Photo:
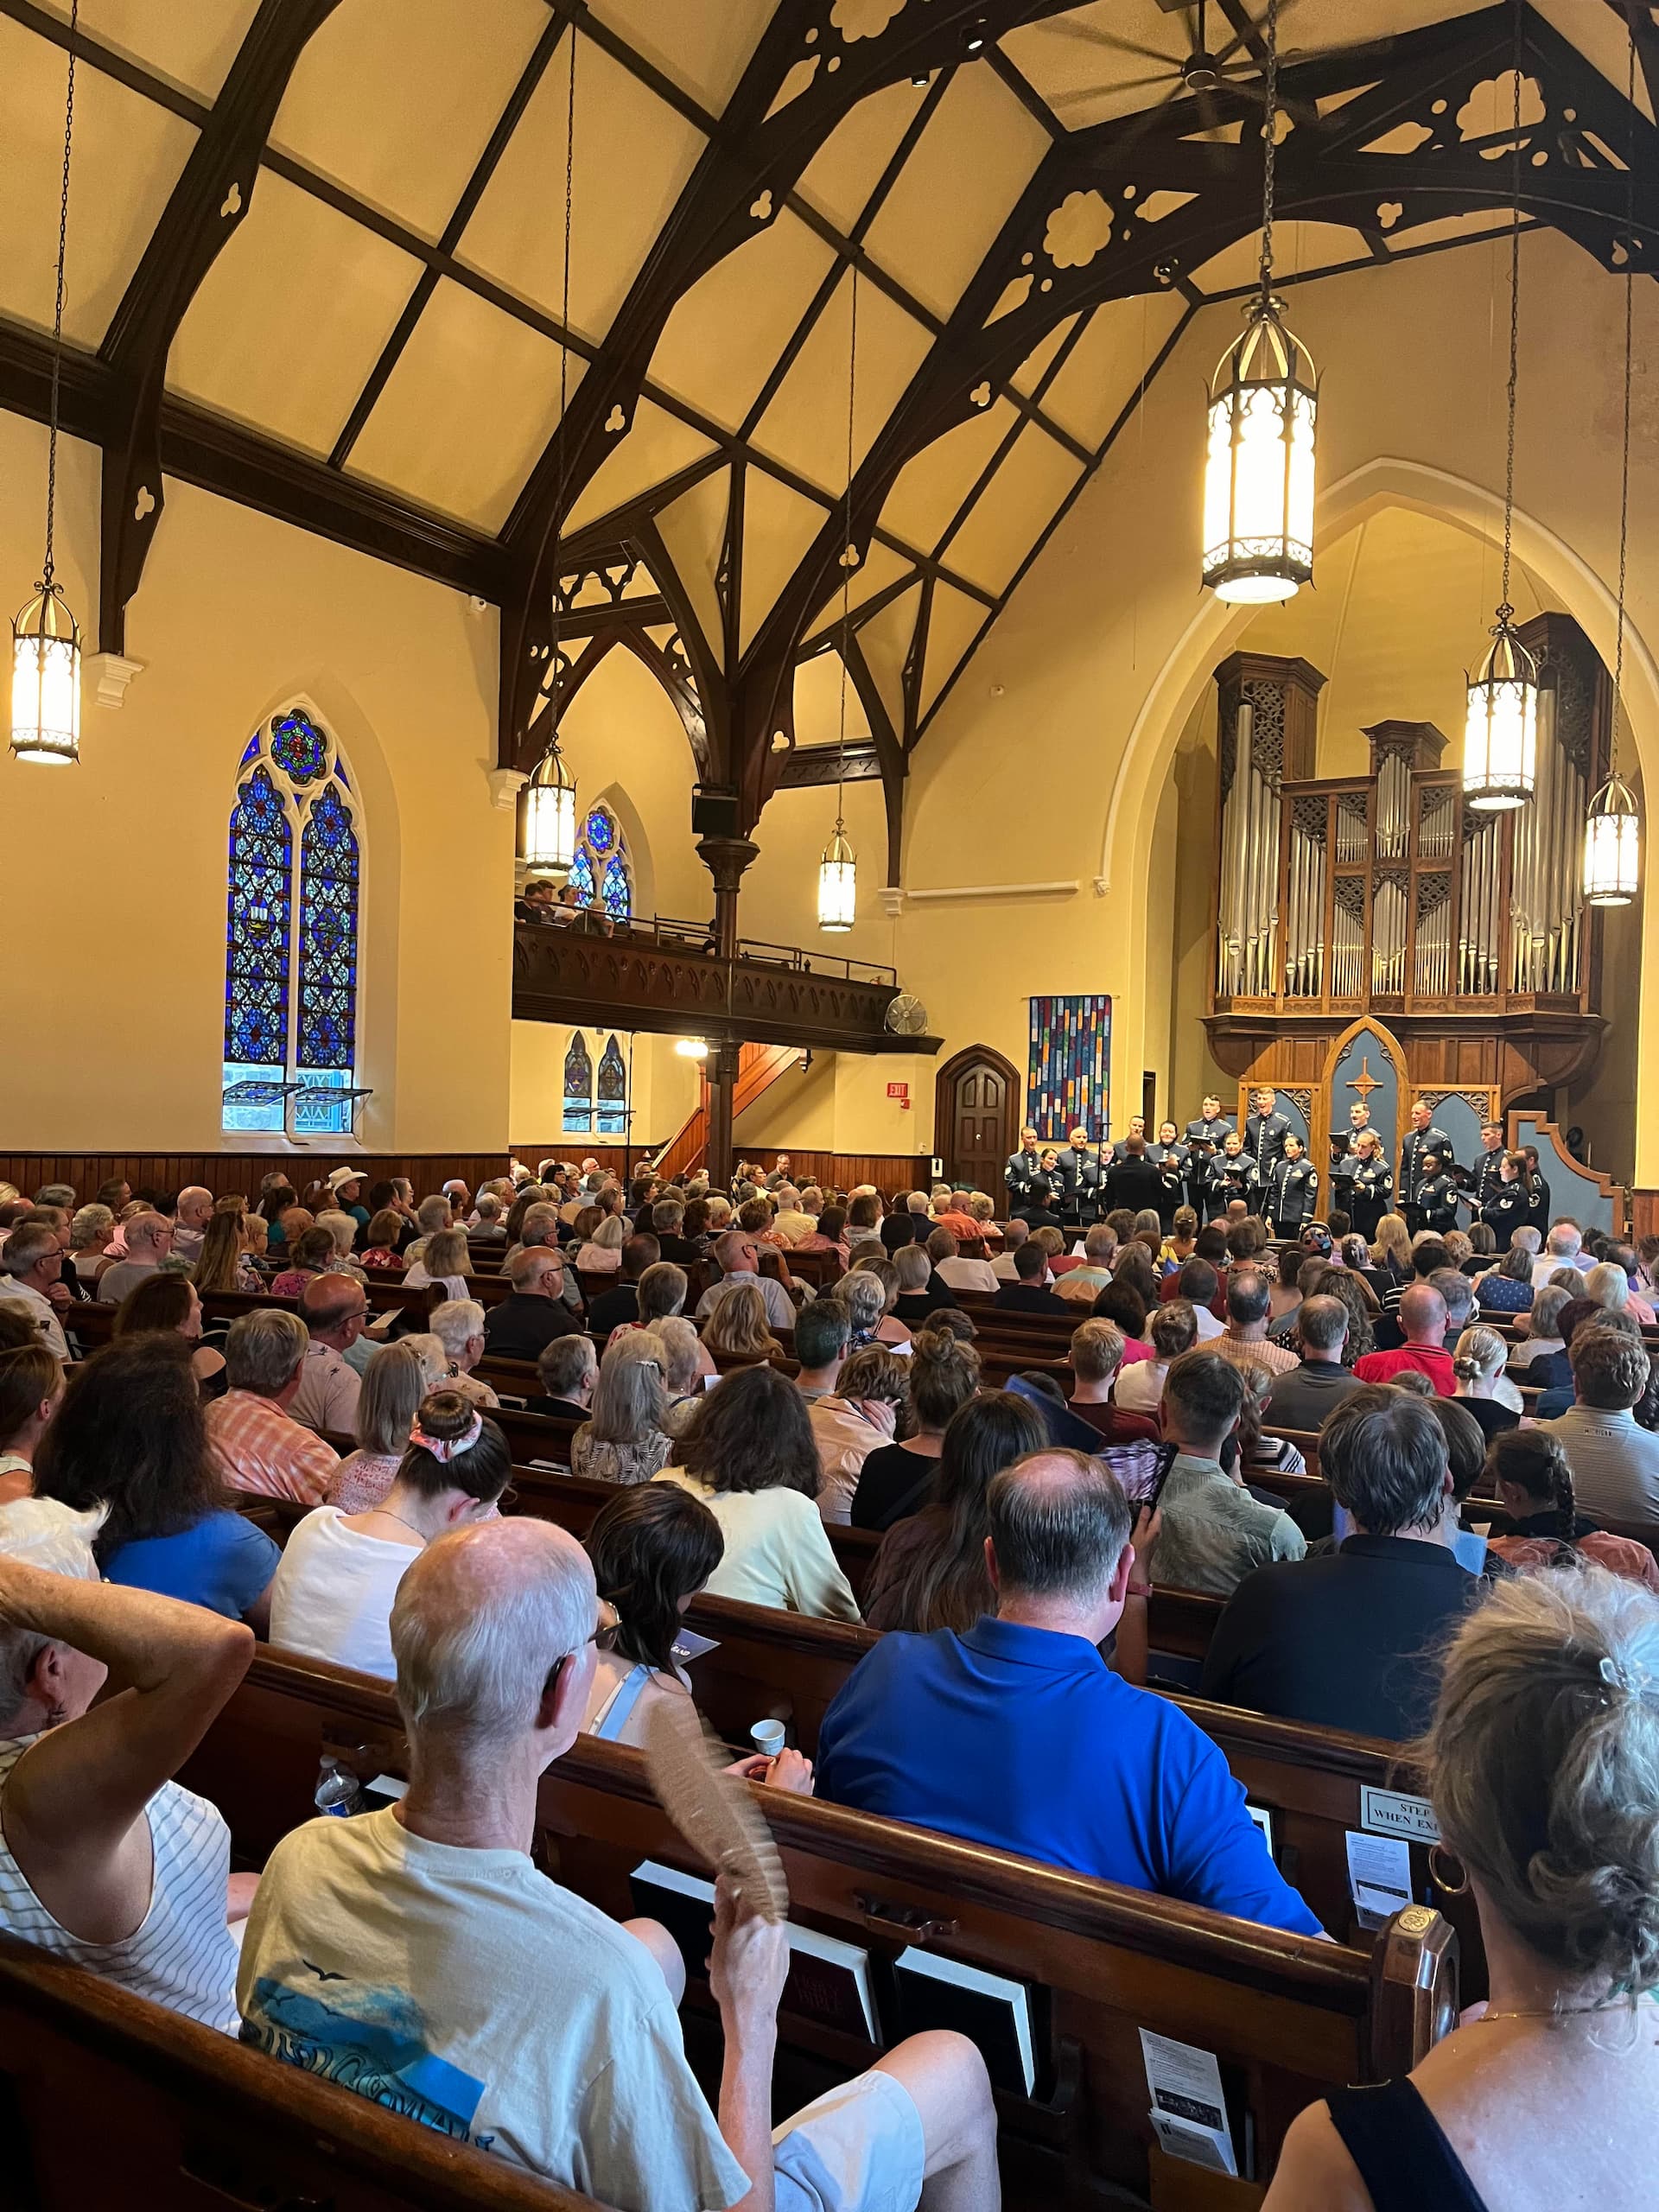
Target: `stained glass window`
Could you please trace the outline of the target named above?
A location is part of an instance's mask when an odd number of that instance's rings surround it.
[[[632,914],[632,887],[626,842],[620,822],[609,808],[602,804],[592,808],[582,823],[568,880],[584,907],[598,906],[613,922],[626,922]]]
[[[627,1125],[627,1070],[615,1034],[612,1034],[600,1061],[597,1088],[598,1103],[597,1130],[600,1135],[626,1135]]]
[[[360,830],[346,771],[332,735],[300,709],[271,719],[244,751],[230,822],[223,1125],[226,1129],[339,1135],[353,1128],[359,918]]]
[[[631,908],[631,892],[626,872],[619,856],[613,856],[606,867],[602,882],[602,900],[607,913],[613,919],[625,921],[629,918]]]
[[[613,819],[604,808],[595,808],[588,816],[585,827],[586,841],[593,855],[601,857],[610,852],[616,840]]]
[[[595,894],[595,880],[592,862],[586,850],[579,846],[574,857],[568,880],[577,892],[580,901],[584,906],[590,904]]]
[[[568,1050],[564,1062],[563,1127],[566,1133],[590,1134],[592,1122],[594,1076],[591,1058],[581,1032],[575,1032]]]

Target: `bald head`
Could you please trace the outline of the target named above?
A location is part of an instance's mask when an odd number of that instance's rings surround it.
[[[213,1193],[202,1186],[190,1186],[180,1192],[176,1203],[175,1215],[178,1227],[194,1230],[204,1229],[212,1217],[214,1205]]]
[[[755,1271],[756,1252],[753,1235],[741,1230],[729,1231],[720,1236],[715,1244],[715,1255],[722,1274]]]
[[[1076,1451],[1055,1449],[1029,1454],[995,1477],[987,1497],[990,1542],[999,1593],[1006,1603],[1088,1607],[1107,1599],[1131,1533],[1131,1509],[1116,1478],[1100,1461]]]
[[[1446,1305],[1440,1292],[1426,1282],[1418,1282],[1407,1288],[1401,1300],[1398,1310],[1399,1324],[1407,1343],[1415,1345],[1442,1345],[1447,1325]]]
[[[366,1293],[355,1277],[341,1273],[327,1273],[309,1278],[302,1289],[299,1301],[300,1315],[313,1339],[329,1342],[341,1349],[356,1339],[367,1313]]]

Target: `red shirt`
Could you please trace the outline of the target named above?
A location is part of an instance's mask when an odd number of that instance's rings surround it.
[[[1437,1395],[1449,1398],[1455,1395],[1455,1376],[1452,1355],[1441,1347],[1408,1344],[1399,1349],[1371,1352],[1356,1362],[1353,1371],[1362,1382],[1375,1384],[1389,1382],[1402,1369],[1414,1369],[1428,1376]]]
[[[1107,1444],[1126,1444],[1140,1440],[1157,1442],[1162,1438],[1159,1423],[1152,1416],[1122,1409],[1110,1403],[1071,1401],[1068,1409],[1096,1430]]]

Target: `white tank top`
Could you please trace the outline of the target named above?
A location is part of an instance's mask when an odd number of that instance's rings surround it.
[[[213,1805],[168,1780],[150,1799],[146,1808],[152,1840],[154,1866],[150,1906],[139,1929],[124,1941],[104,1946],[90,1942],[62,1929],[35,1894],[0,1833],[0,1929],[50,1955],[84,1967],[149,1999],[219,2031],[235,2035],[239,2024],[234,1991],[238,1952],[226,1920],[230,1837],[226,1821]],[[12,1768],[36,1738],[0,1741],[0,1819],[3,1818],[3,1792]]]

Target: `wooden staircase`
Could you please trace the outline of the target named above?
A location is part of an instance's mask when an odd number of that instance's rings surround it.
[[[802,1057],[799,1046],[743,1044],[740,1047],[739,1070],[734,1093],[734,1122]],[[702,1078],[699,1104],[654,1162],[654,1172],[665,1178],[694,1170],[705,1159],[709,1134],[709,1089],[706,1074]]]

